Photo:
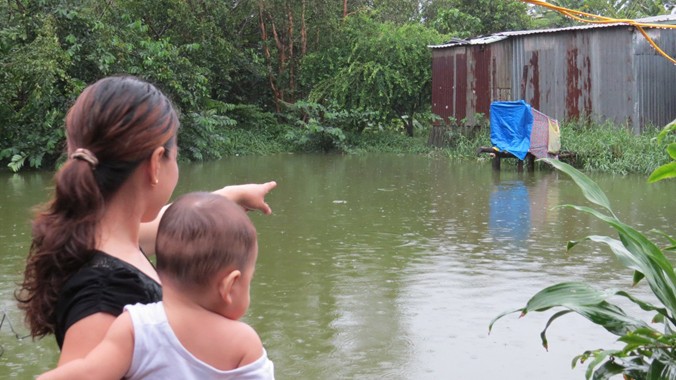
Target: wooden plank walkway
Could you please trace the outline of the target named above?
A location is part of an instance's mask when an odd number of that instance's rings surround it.
[[[504,151],[499,151],[491,147],[480,147],[477,151],[477,156],[481,154],[489,154],[493,159],[492,164],[492,168],[497,171],[500,171],[501,161],[502,158],[512,158],[518,160],[517,164],[517,168],[518,172],[523,172],[524,161],[527,161],[528,172],[534,171],[534,164],[535,156],[529,153],[526,155],[525,160],[521,160],[512,154],[508,152]]]
[[[533,172],[534,170],[535,156],[530,153],[527,154],[524,160],[521,160],[517,157],[510,153],[505,151],[499,151],[492,147],[480,147],[477,151],[477,156],[484,154],[489,154],[489,156],[493,158],[492,167],[494,170],[499,171],[501,164],[501,159],[505,158],[516,159],[518,160],[517,167],[518,172],[523,172],[524,161],[527,163],[528,172]],[[560,152],[556,157],[561,160],[569,163],[575,160],[576,156],[574,152]]]

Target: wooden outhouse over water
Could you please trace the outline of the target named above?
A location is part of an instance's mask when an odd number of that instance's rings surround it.
[[[468,40],[454,40],[445,44],[432,46],[432,112],[446,119],[451,118],[473,125],[476,112],[488,116],[491,101],[524,100],[540,111],[560,121],[582,117],[589,117],[597,121],[611,120],[619,124],[626,124],[637,134],[650,125],[661,127],[676,118],[676,66],[656,51],[637,28],[624,24],[595,24],[555,29],[505,32]],[[660,48],[672,57],[676,57],[676,29],[664,28],[643,28]],[[676,24],[676,14],[636,20],[645,23]]]

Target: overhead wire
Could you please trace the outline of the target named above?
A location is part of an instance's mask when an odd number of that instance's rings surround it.
[[[661,55],[667,59],[673,64],[676,64],[676,60],[670,56],[660,48],[648,34],[644,28],[676,29],[676,25],[670,24],[645,23],[630,19],[617,19],[570,9],[552,4],[542,0],[519,0],[525,3],[544,7],[558,12],[568,17],[580,22],[596,24],[627,24],[636,28],[644,37],[653,48]]]

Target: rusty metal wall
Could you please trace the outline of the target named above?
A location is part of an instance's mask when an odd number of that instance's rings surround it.
[[[625,26],[604,30],[592,30],[590,47],[591,53],[592,76],[591,101],[593,107],[591,117],[595,120],[601,122],[608,120],[618,124],[626,123],[638,132],[636,101],[636,82],[633,49],[633,29]]]
[[[454,89],[455,75],[455,56],[454,51],[458,49],[438,49],[433,52],[432,63],[432,70],[433,74],[432,85],[432,112],[446,120],[450,117],[454,117],[455,111],[452,106],[455,93]]]
[[[671,64],[665,64],[666,60],[654,50],[642,36],[636,35],[634,44],[635,48],[634,56],[636,72],[636,94],[639,119],[638,124],[642,126],[653,126],[662,127],[676,118],[676,66]],[[676,32],[672,29],[651,29],[646,31],[653,40],[658,44],[661,49],[670,54],[671,58],[676,57]]]
[[[488,43],[463,44],[433,49],[433,112],[446,118],[452,117],[472,123],[474,114],[479,112],[487,115],[490,102],[497,100],[525,100],[535,108],[552,117],[561,120],[588,117],[601,122],[608,120],[618,124],[626,124],[638,133],[647,125],[662,126],[676,117],[676,67],[655,52],[639,32],[630,27],[622,25],[602,28],[568,29],[552,33],[530,33],[514,34],[505,39]],[[648,31],[662,49],[672,56],[676,55],[676,34],[672,30],[652,29]]]

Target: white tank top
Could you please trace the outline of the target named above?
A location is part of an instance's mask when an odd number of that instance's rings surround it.
[[[139,304],[125,306],[131,317],[134,330],[134,349],[131,366],[124,378],[131,380],[138,379],[163,379],[200,380],[215,379],[270,380],[274,379],[274,365],[268,358],[265,349],[261,357],[254,362],[239,368],[225,371],[217,369],[193,356],[188,350],[184,348],[169,325],[162,302],[145,305]]]

